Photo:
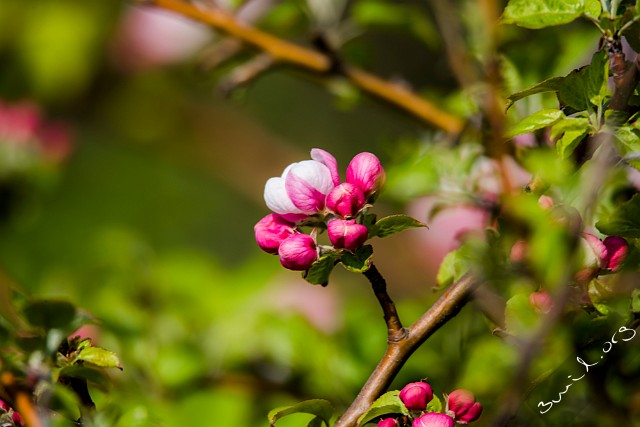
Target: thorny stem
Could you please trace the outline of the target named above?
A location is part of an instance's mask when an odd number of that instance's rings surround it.
[[[426,123],[452,134],[458,134],[462,129],[463,123],[459,118],[439,109],[433,104],[402,85],[390,82],[360,69],[343,64],[337,67],[334,58],[327,54],[289,42],[240,22],[233,16],[221,10],[212,8],[203,9],[197,6],[178,0],[148,0],[149,4],[174,12],[209,25],[271,56],[275,63],[292,65],[311,72],[326,75],[336,73],[346,78],[356,87],[416,117]]]
[[[404,336],[396,341],[389,340],[385,354],[353,402],[336,423],[334,427],[355,427],[359,418],[389,386],[406,361],[420,345],[450,319],[456,315],[468,300],[474,287],[480,282],[469,273],[450,286],[443,294],[422,317],[406,330]],[[375,269],[377,276],[381,275]]]

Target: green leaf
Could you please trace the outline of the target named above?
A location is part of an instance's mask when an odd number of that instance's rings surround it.
[[[368,238],[377,237],[375,236],[383,238],[410,228],[427,227],[425,224],[409,216],[399,214],[401,215],[393,215],[382,218],[375,223],[369,230]]]
[[[370,268],[372,261],[373,249],[371,245],[364,245],[356,250],[354,253],[345,252],[342,257],[341,261],[344,267],[348,270],[352,272],[361,273],[368,270]]]
[[[640,170],[640,130],[635,122],[633,126],[625,125],[616,129],[615,134],[615,140],[616,146],[622,155],[623,155],[626,162],[633,167]]]
[[[396,414],[408,415],[409,413],[406,407],[399,397],[399,390],[394,390],[386,393],[379,397],[359,419],[357,425],[360,427],[374,419],[385,415]]]
[[[505,326],[507,331],[511,334],[518,336],[522,336],[533,333],[536,330],[540,317],[530,303],[528,295],[521,293],[512,297],[507,301],[505,309]]]
[[[440,413],[442,410],[442,403],[438,396],[434,394],[432,399],[428,404],[426,408],[426,412],[433,412]]]
[[[607,235],[611,235],[629,238],[640,238],[640,195],[636,194],[627,202],[622,205],[609,215],[609,217],[601,220],[596,223],[598,230]]]
[[[595,19],[599,18],[602,12],[602,3],[598,0],[584,0],[584,15],[591,18]]]
[[[505,9],[503,17],[503,22],[511,24],[515,24],[522,27],[536,29],[569,23],[582,15],[585,10],[584,0],[511,0]],[[588,8],[592,13],[592,6]]]
[[[559,91],[562,83],[565,77],[553,77],[521,91],[515,93],[511,95],[507,98],[507,110],[516,102],[521,99],[535,94],[552,91],[555,92]]]
[[[120,363],[118,356],[114,352],[98,347],[86,347],[78,352],[74,359],[76,361],[80,361],[97,367],[114,368],[123,369]]]
[[[312,400],[307,400],[291,406],[275,408],[268,413],[268,419],[271,427],[273,427],[278,420],[285,416],[298,413],[305,413],[314,415],[322,420],[327,427],[329,427],[329,423],[333,412],[333,407],[329,401],[321,399],[314,399]],[[315,425],[310,423],[311,427]]]
[[[587,118],[580,117],[576,118],[566,118],[556,123],[551,130],[551,138],[556,139],[556,149],[559,156],[563,159],[568,158],[573,152],[577,146],[588,133],[591,129],[589,121]]]
[[[543,109],[525,118],[513,127],[507,135],[510,137],[527,133],[550,126],[556,123],[560,120],[565,117],[563,112],[557,109]]]
[[[631,298],[631,308],[632,312],[636,313],[640,313],[640,289],[635,289],[632,291]]]
[[[465,244],[459,248],[448,253],[444,258],[440,265],[436,279],[439,289],[446,287],[463,276],[470,269],[470,250]]]
[[[59,329],[68,329],[76,316],[76,310],[75,306],[68,302],[63,301],[45,300],[34,300],[24,308],[23,312],[28,322],[32,325],[37,327],[41,327],[47,330],[56,328]]]
[[[604,50],[596,52],[592,57],[592,61],[589,65],[573,71],[564,78],[559,91],[558,96],[562,103],[578,111],[586,110],[590,104],[597,105],[601,104],[607,92],[608,69],[607,64],[608,59]]]
[[[332,251],[322,255],[319,259],[312,264],[311,268],[303,272],[303,278],[308,282],[314,285],[320,285],[324,286],[328,284],[329,277],[332,271],[340,257],[339,252]]]

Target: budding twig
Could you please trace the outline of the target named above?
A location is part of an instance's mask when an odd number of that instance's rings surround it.
[[[384,355],[356,398],[333,427],[352,427],[357,425],[358,419],[389,386],[406,361],[420,345],[450,319],[456,315],[469,299],[471,292],[479,282],[474,276],[467,274],[450,286],[422,317],[406,330],[406,334],[400,339],[396,341],[389,341]]]
[[[258,49],[271,56],[274,61],[295,66],[314,73],[329,74],[335,71],[335,63],[328,55],[287,41],[240,22],[233,16],[224,11],[217,9],[202,9],[194,5],[178,0],[150,0],[150,4],[171,11],[207,24],[240,40],[244,43]],[[356,87],[416,117],[426,123],[452,134],[457,134],[462,130],[463,124],[459,118],[439,109],[433,104],[401,85],[387,81],[357,68],[344,65],[340,68],[342,73]]]

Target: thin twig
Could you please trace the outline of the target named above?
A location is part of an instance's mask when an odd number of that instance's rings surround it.
[[[413,325],[407,329],[405,337],[397,341],[389,341],[385,354],[351,405],[343,414],[337,422],[334,427],[355,427],[359,418],[388,387],[406,361],[420,345],[450,319],[456,315],[469,299],[473,289],[479,281],[471,275],[467,274],[450,286],[425,314]]]
[[[236,38],[272,56],[274,61],[291,65],[316,73],[323,74],[330,73],[335,70],[335,64],[327,55],[282,39],[240,22],[228,13],[218,9],[201,9],[191,4],[178,0],[150,0],[150,4],[171,11],[207,24]],[[392,83],[359,69],[345,65],[340,67],[344,74],[354,86],[411,114],[426,123],[441,129],[451,134],[458,134],[462,129],[463,123],[459,118],[439,109],[433,104],[401,85]]]
[[[407,336],[407,332],[403,326],[398,314],[396,308],[387,291],[386,286],[386,282],[384,278],[380,273],[373,263],[370,268],[363,273],[371,283],[374,292],[378,300],[383,311],[388,330],[388,342],[399,342]]]

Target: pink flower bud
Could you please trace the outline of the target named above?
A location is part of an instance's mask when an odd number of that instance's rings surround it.
[[[356,220],[351,220],[333,219],[328,224],[328,235],[331,242],[335,248],[344,248],[353,251],[359,248],[366,240],[368,236],[368,230],[364,225],[356,224]]]
[[[337,162],[334,156],[323,149],[313,148],[310,153],[313,160],[321,163],[325,165],[329,170],[331,174],[332,179],[334,186],[340,185],[340,179],[339,175]]]
[[[367,197],[379,190],[384,183],[385,179],[385,172],[380,163],[379,159],[374,155],[368,152],[364,152],[356,155],[349,164],[346,173],[346,182],[353,184],[361,189]]]
[[[628,250],[628,245],[625,239],[617,236],[610,236],[605,238],[603,243],[606,249],[606,254],[604,258],[605,267],[614,271],[618,269],[626,257]]]
[[[425,410],[427,405],[433,398],[433,393],[430,385],[424,382],[415,382],[406,385],[400,392],[399,397],[409,410],[420,411]]]
[[[482,405],[478,402],[476,402],[463,414],[459,417],[456,417],[456,420],[458,423],[465,424],[472,422],[478,419],[482,413],[483,409]]]
[[[551,311],[553,305],[553,301],[551,297],[548,292],[543,290],[539,292],[532,292],[529,296],[529,302],[534,309],[539,313],[543,313],[545,314]]]
[[[343,217],[352,217],[365,205],[365,197],[363,192],[353,184],[345,182],[335,187],[329,194],[326,201],[327,208],[332,211]]]
[[[21,427],[24,423],[23,419],[19,413],[14,411],[12,414],[12,420],[15,425],[19,427]]]
[[[396,419],[392,418],[386,418],[388,419],[384,419],[380,420],[377,424],[377,427],[398,427],[399,425]]]
[[[445,414],[437,413],[433,412],[429,412],[414,420],[411,427],[454,427],[454,420],[449,416]]]
[[[0,399],[0,410],[1,408],[4,412],[8,412],[10,408],[4,401]]]
[[[315,240],[310,236],[306,234],[293,234],[283,240],[279,247],[278,252],[281,264],[286,268],[292,270],[306,270],[310,268],[313,263],[317,258],[317,248]]]
[[[282,216],[275,214],[269,214],[263,218],[254,226],[254,230],[256,241],[261,249],[268,253],[274,254],[278,253],[278,249],[282,241],[294,233],[294,224],[285,220]]]
[[[456,421],[462,424],[474,421],[481,415],[482,407],[480,403],[475,402],[475,398],[472,392],[462,389],[457,389],[447,396],[447,413],[452,416],[453,416]]]
[[[588,233],[583,233],[582,236],[584,240],[587,244],[585,248],[586,253],[584,262],[586,266],[591,267],[599,267],[601,268],[606,266],[605,261],[604,261],[607,254],[607,249],[603,242],[599,238],[592,234]]]

